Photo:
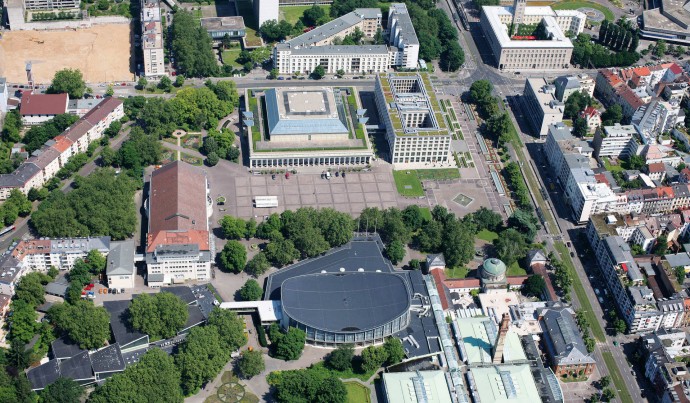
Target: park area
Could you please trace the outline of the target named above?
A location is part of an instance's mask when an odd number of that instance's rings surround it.
[[[41,84],[49,84],[55,72],[65,68],[75,68],[80,70],[87,82],[133,81],[133,75],[130,71],[130,26],[126,24],[111,24],[82,29],[59,31],[6,31],[0,40],[0,76],[6,77],[9,82],[26,82],[25,63],[32,60],[34,81]]]
[[[280,7],[279,14],[280,20],[285,20],[293,25],[302,17],[304,11],[312,7],[312,4],[307,6],[288,6]],[[329,15],[330,7],[329,5],[321,5],[317,7],[323,8],[327,16]]]
[[[605,19],[609,21],[615,21],[615,16],[611,10],[597,3],[592,2],[584,0],[566,0],[564,1],[556,2],[549,5],[555,10],[576,10],[582,8],[588,8],[596,10],[604,14]]]

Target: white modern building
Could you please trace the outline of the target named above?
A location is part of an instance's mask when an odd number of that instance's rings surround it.
[[[85,258],[91,250],[96,250],[103,255],[107,255],[110,250],[110,237],[85,238],[43,239],[21,240],[12,252],[13,256],[23,264],[23,266],[31,270],[45,272],[52,266],[62,270],[71,270],[76,260]]]
[[[524,92],[523,104],[527,111],[526,115],[532,126],[534,131],[542,138],[547,135],[548,131],[550,125],[562,122],[564,109],[564,103],[559,100],[556,95],[556,87],[550,84],[543,78],[528,78],[525,85]]]
[[[106,274],[108,287],[119,289],[130,289],[135,287],[136,268],[134,263],[135,247],[133,240],[125,240],[127,241],[115,242],[112,243],[110,252],[107,257]]]
[[[276,44],[273,51],[274,66],[283,74],[303,73],[309,74],[318,66],[322,66],[327,73],[335,74],[339,69],[347,73],[383,73],[392,67],[417,68],[418,64],[419,43],[405,5],[400,3],[391,3],[388,19],[388,28],[390,32],[389,45],[364,44],[360,45],[339,45],[339,40],[360,29],[367,41],[371,41],[381,27],[382,14],[380,9],[357,9],[351,12],[290,40]]]
[[[9,95],[9,91],[7,83],[6,78],[2,77],[0,77],[0,112],[2,113],[7,112],[8,103]]]
[[[146,202],[146,210],[149,222],[148,227],[145,259],[147,268],[147,282],[150,287],[159,287],[166,284],[182,283],[188,280],[197,281],[206,281],[211,279],[211,269],[213,242],[209,231],[208,218],[211,212],[208,182],[205,173],[200,169],[181,161],[175,161],[156,170],[151,174],[149,198]]]
[[[646,144],[657,144],[657,137],[661,134],[670,130],[675,126],[680,109],[680,102],[675,100],[669,102],[662,99],[658,98],[638,108],[632,116],[631,122]]]
[[[587,15],[575,10],[559,10],[555,11],[549,7],[526,7],[526,0],[515,0],[513,7],[489,6],[482,7],[481,18],[481,25],[493,54],[497,67],[502,70],[511,71],[531,70],[535,71],[567,69],[570,65],[570,61],[573,49],[573,45],[566,33],[577,35],[583,31]],[[519,25],[540,25],[542,37],[530,36],[517,36]]]
[[[596,158],[601,157],[625,158],[636,152],[638,145],[636,138],[637,132],[634,126],[630,125],[622,125],[617,123],[613,126],[607,126],[601,127],[596,131],[592,145],[594,149],[594,155]]]
[[[279,0],[252,0],[254,15],[257,20],[257,26],[261,26],[265,22],[271,20],[279,21]],[[308,4],[314,4],[313,2]]]
[[[451,159],[450,146],[452,137],[436,98],[432,90],[429,76],[425,73],[390,73],[377,75],[376,82],[375,97],[380,119],[386,128],[386,138],[388,142],[391,155],[391,161],[395,167],[403,167],[407,164],[425,164],[430,168],[446,166]]]
[[[165,60],[160,4],[160,0],[141,0],[141,47],[143,54],[143,75],[151,78],[155,78],[167,75],[165,71],[165,67],[164,58]]]

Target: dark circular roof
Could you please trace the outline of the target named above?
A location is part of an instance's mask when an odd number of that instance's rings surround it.
[[[288,316],[298,322],[320,330],[331,332],[356,332],[376,328],[404,314],[410,308],[410,296],[405,281],[400,276],[389,273],[363,272],[351,272],[347,273],[326,273],[298,276],[285,280],[281,287],[281,299],[283,310]]]

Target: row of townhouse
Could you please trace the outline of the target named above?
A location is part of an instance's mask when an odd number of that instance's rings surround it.
[[[419,42],[405,4],[401,3],[392,3],[389,9],[387,29],[388,33],[388,45],[365,44],[361,45],[338,45],[337,39],[342,39],[358,30],[362,32],[367,41],[371,41],[380,30],[382,17],[381,10],[373,8],[357,9],[351,12],[292,39],[276,44],[273,50],[274,65],[281,74],[292,74],[296,72],[309,74],[318,66],[323,67],[327,73],[333,74],[340,70],[346,73],[378,73],[385,72],[392,67],[414,69],[418,68]]]
[[[105,130],[110,124],[124,116],[123,102],[117,98],[109,97],[104,99],[75,123],[54,139],[48,141],[41,149],[36,151],[12,173],[0,175],[0,200],[6,200],[13,189],[18,189],[26,195],[32,188],[39,188],[52,179],[74,154],[86,152],[90,143],[101,138]]]
[[[677,294],[667,298],[657,294],[647,284],[651,284],[650,278],[654,278],[656,273],[651,266],[641,265],[633,258],[630,245],[606,225],[600,225],[605,221],[592,217],[588,223],[586,233],[599,265],[611,296],[616,304],[631,333],[654,331],[661,328],[666,329],[676,328],[683,325],[686,314],[686,307],[685,298]]]

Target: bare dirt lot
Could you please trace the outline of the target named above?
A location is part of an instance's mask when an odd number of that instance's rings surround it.
[[[25,63],[29,60],[33,62],[33,76],[37,83],[49,83],[56,71],[65,68],[78,68],[83,74],[86,82],[132,81],[133,76],[130,70],[130,26],[126,24],[112,24],[108,25],[100,25],[85,29],[58,31],[6,31],[0,41],[0,76],[6,77],[9,82],[26,82]]]

